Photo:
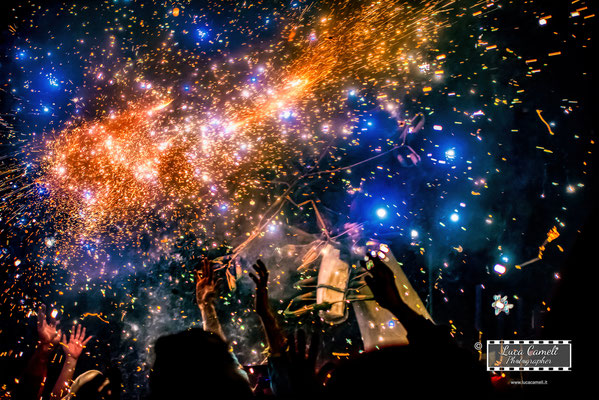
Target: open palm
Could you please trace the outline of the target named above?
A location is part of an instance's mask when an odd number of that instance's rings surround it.
[[[86,332],[86,328],[79,325],[74,325],[69,338],[68,343],[66,335],[63,335],[62,342],[66,356],[71,358],[78,359],[86,345],[93,336],[85,337]]]
[[[214,280],[214,269],[211,262],[207,259],[201,259],[201,270],[195,270],[196,290],[196,298],[198,305],[201,305],[212,302],[216,296],[217,289],[216,288],[219,282]]]
[[[54,345],[58,343],[60,339],[61,335],[61,330],[57,328],[58,322],[51,316],[49,324],[46,318],[46,306],[42,304],[39,308],[37,312],[37,327],[38,337],[41,343],[44,344]]]

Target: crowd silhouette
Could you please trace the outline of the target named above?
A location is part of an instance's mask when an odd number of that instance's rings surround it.
[[[367,271],[366,281],[377,303],[391,312],[404,326],[408,333],[409,345],[383,347],[375,351],[364,352],[344,361],[329,361],[315,369],[321,338],[320,321],[317,317],[310,336],[302,329],[286,335],[269,304],[268,285],[269,272],[262,260],[257,260],[250,275],[255,284],[255,310],[262,323],[268,346],[267,378],[252,387],[248,375],[231,350],[218,320],[215,305],[218,282],[215,278],[213,264],[208,260],[202,260],[196,274],[196,299],[202,315],[203,328],[193,328],[177,333],[160,337],[154,344],[154,360],[148,380],[149,400],[209,398],[241,399],[250,398],[377,398],[391,394],[400,397],[416,392],[425,398],[456,395],[489,398],[495,394],[489,375],[480,361],[470,352],[459,347],[454,341],[448,329],[422,317],[405,304],[396,286],[393,271],[377,257],[370,257],[360,265]],[[62,332],[56,319],[46,314],[46,307],[42,305],[37,312],[38,343],[19,381],[15,395],[18,400],[36,400],[46,396],[52,399],[120,399],[122,383],[118,368],[85,371],[73,380],[78,359],[86,345],[92,338],[81,325],[74,325],[68,334]],[[51,391],[47,388],[48,362],[59,347],[64,353],[62,370]]]

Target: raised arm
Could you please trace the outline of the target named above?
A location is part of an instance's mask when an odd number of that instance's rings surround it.
[[[217,283],[214,279],[214,269],[209,260],[203,259],[201,262],[201,269],[195,272],[196,288],[196,299],[202,315],[203,329],[218,334],[224,341],[226,339],[219,321],[214,304],[216,296],[216,289]]]
[[[250,277],[256,283],[255,308],[257,313],[260,318],[264,328],[271,355],[279,355],[285,352],[287,341],[268,302],[268,278],[269,274],[265,265],[261,260],[257,260],[257,262],[252,266],[257,274],[249,273]]]
[[[35,352],[29,361],[24,372],[24,376],[17,390],[16,398],[26,400],[36,400],[40,398],[43,391],[47,375],[49,359],[60,339],[61,335],[61,330],[57,328],[58,322],[51,316],[48,323],[46,316],[46,305],[41,305],[37,312],[37,325],[38,341]]]
[[[268,270],[262,261],[258,260],[253,267],[257,274],[249,273],[256,286],[255,309],[263,324],[270,349],[270,354],[268,358],[268,368],[271,384],[271,388],[275,396],[286,398],[299,398],[318,395],[318,388],[315,370],[316,360],[318,355],[320,323],[316,320],[309,348],[306,344],[306,335],[303,330],[299,330],[294,337],[286,338],[268,302]]]
[[[368,261],[361,261],[361,264],[371,275],[364,278],[379,305],[387,309],[396,316],[406,329],[408,333],[408,338],[410,341],[423,339],[424,340],[430,336],[439,333],[434,324],[410,308],[402,299],[395,282],[395,277],[391,269],[377,257],[369,257]]]
[[[65,361],[60,374],[51,393],[51,398],[57,398],[59,399],[66,395],[71,384],[74,372],[78,359],[86,345],[93,336],[86,337],[86,328],[79,325],[74,325],[68,341],[66,335],[63,335],[61,344],[63,347],[65,354]]]
[[[417,313],[404,303],[396,286],[394,275],[390,268],[379,259],[371,257],[367,262],[360,262],[372,275],[365,278],[368,285],[371,289],[375,299],[380,305],[393,313],[406,328],[410,346],[416,346],[421,356],[431,360],[430,364],[433,371],[437,365],[441,368],[448,360],[452,360],[454,368],[444,372],[444,379],[448,379],[454,387],[460,387],[459,392],[466,392],[470,390],[478,396],[484,398],[493,398],[491,382],[488,374],[471,352],[461,349],[453,339],[448,328],[442,325],[437,325]]]

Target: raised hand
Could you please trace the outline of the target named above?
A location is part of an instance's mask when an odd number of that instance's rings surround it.
[[[206,304],[212,304],[216,296],[216,287],[218,283],[214,279],[214,270],[210,261],[204,258],[201,262],[201,269],[195,271],[196,289],[196,298],[197,302],[200,307]]]
[[[214,276],[214,269],[211,261],[205,258],[201,259],[201,268],[195,271],[196,289],[196,300],[199,308],[202,314],[202,321],[204,330],[218,334],[221,338],[226,339],[221,327],[215,307],[214,301],[216,297],[217,290],[216,289],[220,281],[221,280],[215,281]]]
[[[295,338],[290,338],[288,351],[290,363],[289,375],[293,391],[302,395],[311,395],[316,394],[318,390],[318,386],[316,378],[316,364],[319,347],[320,329],[319,319],[317,318],[311,338],[309,348],[306,344],[306,335],[303,329],[296,330]]]
[[[384,308],[392,310],[404,304],[396,285],[395,281],[395,277],[391,269],[382,261],[377,257],[368,256],[368,261],[361,260],[360,262],[363,268],[364,268],[369,272],[371,276],[366,276],[365,280],[372,292],[376,301]]]
[[[261,260],[257,260],[252,267],[257,274],[249,273],[250,277],[256,285],[255,307],[256,311],[262,322],[265,332],[271,355],[279,355],[283,354],[287,341],[269,304],[268,297],[268,281],[269,273],[267,268]]]
[[[255,282],[256,286],[255,308],[258,315],[263,316],[270,312],[268,301],[268,290],[267,286],[269,273],[265,265],[261,260],[257,260],[257,262],[251,267],[256,271],[257,275],[250,272],[249,274],[251,279]]]
[[[320,334],[319,336],[320,324],[317,322],[311,338],[309,347],[306,346],[306,335],[303,329],[299,329],[295,335],[295,340],[289,340],[289,353],[292,363],[305,373],[311,376],[316,373],[315,369],[319,346],[319,342]]]
[[[18,386],[15,398],[32,399],[37,399],[41,398],[46,380],[49,361],[56,344],[60,342],[61,332],[57,327],[58,323],[55,318],[51,315],[48,322],[46,312],[46,306],[42,304],[37,311],[37,322],[38,344],[24,371],[23,377]]]
[[[68,390],[72,382],[72,378],[77,364],[78,359],[86,345],[93,336],[86,337],[86,328],[75,324],[70,332],[70,336],[67,342],[67,335],[63,335],[61,343],[63,347],[66,356],[65,361],[50,396],[50,399],[60,399],[68,393]]]
[[[61,330],[57,329],[58,321],[56,321],[54,317],[50,316],[50,321],[48,324],[46,317],[46,307],[43,303],[38,309],[37,316],[37,327],[38,337],[41,344],[45,346],[53,346],[57,344],[60,340],[61,334]]]
[[[74,325],[67,343],[67,336],[63,335],[61,344],[63,345],[66,356],[73,359],[78,359],[81,353],[85,346],[92,338],[92,336],[86,337],[86,328],[79,325]]]

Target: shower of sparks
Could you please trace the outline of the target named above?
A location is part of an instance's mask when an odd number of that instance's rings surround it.
[[[313,164],[330,143],[346,135],[353,128],[331,122],[340,115],[351,114],[345,105],[349,86],[378,92],[379,98],[417,89],[418,82],[409,78],[416,65],[428,64],[427,51],[445,22],[443,11],[452,1],[435,1],[414,7],[398,1],[366,3],[358,7],[349,2],[333,3],[328,11],[318,18],[288,17],[281,40],[255,50],[241,51],[211,63],[208,69],[194,67],[189,77],[181,78],[183,65],[194,66],[204,62],[202,53],[178,50],[173,31],[165,29],[160,47],[149,50],[134,62],[117,58],[117,37],[110,36],[106,46],[91,51],[87,66],[92,83],[99,90],[107,80],[114,96],[101,95],[94,99],[101,111],[96,118],[75,117],[65,122],[64,127],[44,134],[29,144],[28,171],[12,170],[7,185],[14,185],[15,175],[36,176],[31,184],[16,191],[4,188],[12,203],[5,203],[4,208],[14,211],[13,204],[27,200],[45,216],[38,224],[54,231],[52,249],[67,255],[76,253],[83,243],[91,242],[100,247],[106,242],[115,245],[134,242],[149,232],[156,244],[164,243],[161,232],[191,233],[203,231],[219,241],[238,233],[239,222],[260,212],[252,203],[269,204],[273,180],[299,174],[289,166],[290,160]],[[149,70],[157,68],[169,79],[152,80]],[[225,229],[218,233],[214,231],[215,217]],[[185,82],[182,95],[174,86],[174,82]],[[158,34],[141,29],[142,35]],[[73,102],[83,103],[83,99],[76,97]],[[382,79],[390,73],[394,79]],[[143,20],[135,25],[146,26]]]

